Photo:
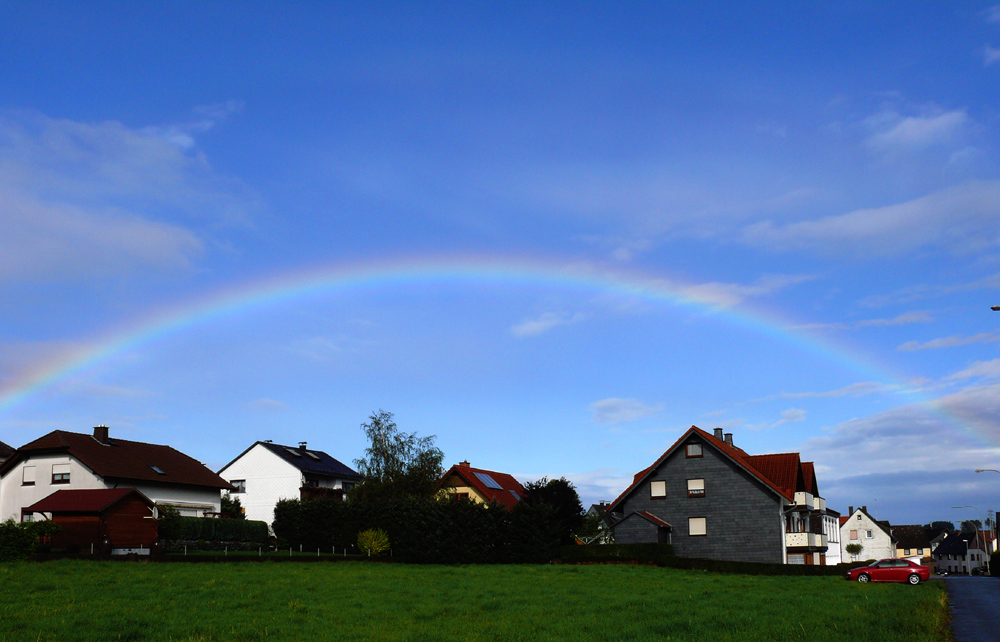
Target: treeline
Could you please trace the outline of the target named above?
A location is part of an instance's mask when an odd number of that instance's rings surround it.
[[[356,543],[360,532],[370,529],[381,529],[388,533],[391,553],[394,560],[419,563],[535,563],[551,561],[566,536],[566,529],[557,509],[548,503],[521,501],[512,511],[496,504],[478,504],[469,500],[449,501],[412,496],[368,501],[362,498],[346,502],[331,499],[278,501],[272,526],[280,546],[301,546],[307,550],[351,549],[359,553]]]

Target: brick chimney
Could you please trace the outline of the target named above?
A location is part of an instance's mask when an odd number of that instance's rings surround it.
[[[465,461],[462,461],[458,464],[459,466],[470,467],[470,462],[467,460],[463,460]]]
[[[854,511],[854,507],[853,506],[849,506],[849,515],[853,515]]]
[[[109,428],[103,424],[94,428],[94,432],[93,435],[94,439],[103,444],[108,445],[110,444],[109,437]]]
[[[725,433],[724,438],[725,443],[731,447],[734,447],[733,440],[733,434],[731,433]]]
[[[714,430],[714,437],[722,442],[723,438],[723,429],[720,427],[716,427]]]

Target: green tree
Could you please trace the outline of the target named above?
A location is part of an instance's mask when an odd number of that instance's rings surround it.
[[[232,498],[229,493],[225,493],[221,499],[221,507],[220,511],[223,516],[233,519],[238,519],[245,520],[246,518],[241,502],[239,498]]]
[[[435,484],[443,473],[443,452],[434,445],[436,436],[419,437],[416,433],[401,432],[393,420],[393,414],[381,409],[369,417],[369,421],[360,425],[369,441],[364,458],[353,460],[364,479],[350,493],[351,499],[377,498],[382,499],[411,496],[432,497],[436,492]]]
[[[522,501],[530,505],[545,504],[551,507],[554,511],[560,542],[564,544],[574,543],[574,535],[584,524],[583,508],[576,490],[573,484],[564,478],[550,480],[544,477],[534,482],[528,482],[525,486],[526,496]]]
[[[852,556],[852,559],[856,560],[863,550],[863,545],[859,543],[851,543],[853,544],[848,544],[844,547],[846,552]]]
[[[961,531],[967,533],[973,533],[977,532],[982,529],[982,522],[976,518],[972,520],[966,520],[962,521],[961,526]]]

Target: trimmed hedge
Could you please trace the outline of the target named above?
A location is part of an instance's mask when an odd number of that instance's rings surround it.
[[[189,517],[178,517],[176,531],[171,539],[262,543],[268,541],[268,531],[267,524],[262,521]]]
[[[560,560],[565,563],[646,563],[664,567],[748,575],[798,576],[807,575],[842,575],[852,568],[865,565],[863,562],[825,566],[797,565],[732,561],[679,557],[673,554],[672,546],[665,544],[632,544],[628,545],[596,545],[582,546],[578,545],[564,546],[560,548]]]
[[[0,562],[28,559],[37,548],[39,538],[48,535],[53,535],[61,530],[60,526],[51,521],[29,522],[14,522],[12,518],[0,523]]]

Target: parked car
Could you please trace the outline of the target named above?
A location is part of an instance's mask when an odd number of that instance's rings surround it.
[[[931,571],[928,567],[913,563],[905,559],[883,559],[862,567],[855,568],[845,574],[845,579],[864,583],[871,582],[895,581],[908,583],[912,585],[916,585],[929,579]]]

